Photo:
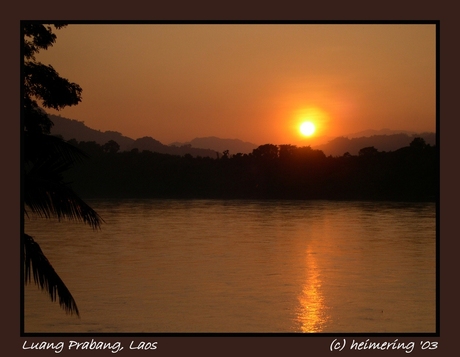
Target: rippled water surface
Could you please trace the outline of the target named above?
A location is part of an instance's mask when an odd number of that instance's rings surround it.
[[[436,211],[433,203],[393,203],[301,201],[125,200],[121,201],[88,201],[105,220],[101,230],[95,231],[81,224],[34,218],[25,219],[25,231],[34,237],[75,298],[80,312],[80,318],[66,314],[33,284],[26,286],[24,304],[24,332],[435,332],[436,300]]]

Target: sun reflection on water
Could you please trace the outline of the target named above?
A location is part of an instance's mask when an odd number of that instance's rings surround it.
[[[322,280],[316,257],[315,256],[310,247],[308,247],[306,253],[306,277],[302,292],[299,297],[300,307],[298,315],[298,321],[300,324],[302,332],[315,333],[322,331],[328,319],[326,312],[326,307],[322,291]]]

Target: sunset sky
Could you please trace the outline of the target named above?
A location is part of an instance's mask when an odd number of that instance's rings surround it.
[[[37,60],[53,66],[59,74],[82,87],[82,102],[77,106],[49,112],[82,121],[92,129],[117,131],[134,139],[150,136],[165,144],[189,141],[196,137],[216,136],[222,138],[239,139],[257,144],[286,144],[307,145],[315,143],[313,138],[341,136],[369,129],[405,130],[419,132],[436,131],[436,29],[434,24],[377,25],[327,24],[121,24],[72,24],[58,31],[55,45],[37,56]],[[317,129],[311,137],[301,137],[300,124],[307,120],[313,122]]]

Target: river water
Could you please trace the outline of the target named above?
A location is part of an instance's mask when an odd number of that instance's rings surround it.
[[[81,223],[61,222],[33,217],[25,218],[25,232],[34,237],[73,295],[80,311],[80,318],[68,315],[33,284],[26,285],[24,301],[24,332],[87,332],[94,333],[117,332],[125,333],[186,332],[303,332],[356,333],[379,332],[436,332],[436,207],[433,203],[299,201],[145,200],[87,201],[106,220],[100,230],[94,231]]]

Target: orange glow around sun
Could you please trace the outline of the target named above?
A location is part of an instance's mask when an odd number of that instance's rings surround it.
[[[325,123],[327,119],[327,114],[323,110],[316,107],[310,107],[302,109],[297,112],[296,117],[297,127],[300,135],[306,137],[310,137],[318,135],[320,131],[324,130]]]

